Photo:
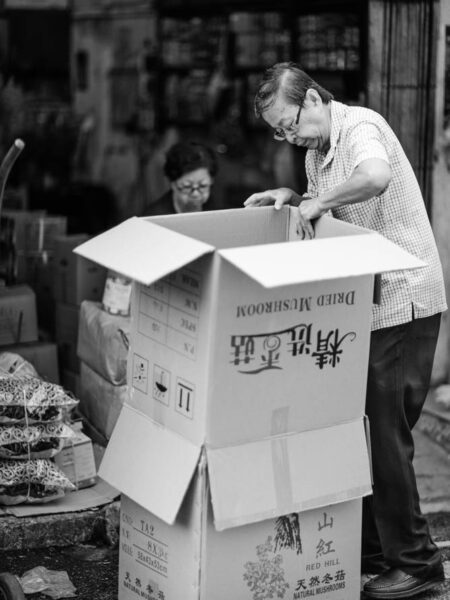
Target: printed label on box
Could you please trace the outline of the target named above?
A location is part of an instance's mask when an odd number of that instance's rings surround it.
[[[196,360],[197,354],[197,344],[199,327],[200,307],[201,275],[190,269],[182,269],[149,286],[140,288],[138,323],[138,331],[143,335],[183,355],[192,360]]]
[[[162,367],[161,366],[154,364],[153,387],[153,398],[164,404],[168,406],[169,405],[170,387],[170,372]]]
[[[191,383],[184,380],[180,378],[177,378],[176,397],[176,402],[175,407],[176,411],[193,420],[194,412],[195,390],[195,386]]]
[[[350,331],[343,333],[337,328],[328,331],[321,329],[313,330],[313,323],[302,323],[280,331],[257,334],[246,334],[231,335],[231,350],[232,358],[231,363],[235,365],[240,373],[249,374],[258,374],[264,370],[277,369],[283,369],[283,364],[289,356],[296,358],[300,356],[310,357],[319,369],[326,367],[335,367],[341,360],[346,343],[356,340],[356,332]]]
[[[137,354],[133,354],[133,361],[132,384],[131,385],[145,394],[147,393],[148,371],[149,366],[147,360]]]

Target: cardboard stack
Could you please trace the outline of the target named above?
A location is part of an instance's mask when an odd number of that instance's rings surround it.
[[[81,489],[95,485],[97,478],[93,447],[91,439],[83,433],[81,421],[71,423],[74,434],[74,438],[67,442],[60,452],[55,456],[54,461],[59,468],[78,489]]]
[[[32,342],[38,340],[38,333],[36,303],[36,297],[34,291],[27,285],[15,285],[11,286],[0,286],[0,345],[16,344],[23,342]]]
[[[81,303],[78,336],[77,354],[80,360],[80,384],[79,389],[80,409],[85,423],[85,427],[93,438],[101,445],[106,446],[127,395],[127,359],[129,344],[130,316],[113,315],[102,309],[101,303],[87,300]]]
[[[36,301],[36,295],[33,289],[26,284],[18,285],[0,286],[0,352],[15,353],[31,363],[41,378],[54,383],[59,383],[58,359],[56,349],[56,344],[46,341],[38,341],[38,321]]]
[[[22,284],[18,285],[0,286],[0,353],[8,352],[17,354],[31,363],[41,378],[54,383],[59,383],[58,360],[55,343],[44,341],[39,341],[38,318],[36,304],[36,294],[30,286]]]
[[[13,223],[16,268],[15,277],[20,286],[11,286],[0,291],[0,312],[7,316],[8,324],[0,313],[0,344],[17,344],[23,342],[35,342],[34,348],[23,347],[23,357],[29,359],[31,351],[34,360],[38,360],[41,366],[45,361],[45,372],[42,376],[51,375],[50,381],[58,383],[60,373],[64,387],[77,394],[78,390],[80,365],[77,355],[77,341],[80,303],[86,299],[96,301],[102,298],[106,271],[95,264],[73,253],[73,248],[90,238],[87,234],[67,234],[67,217],[47,215],[45,211],[5,210],[3,216]],[[22,355],[22,347],[16,347],[10,350]],[[38,342],[38,330],[45,342]],[[53,350],[58,349],[58,361]],[[49,340],[56,340],[56,345],[50,344]],[[48,363],[51,357],[54,364]]]
[[[54,246],[55,237],[66,230],[67,218],[60,216],[49,216],[42,210],[4,210],[1,216],[13,223],[14,259],[14,279],[19,285],[9,285],[1,291],[2,298],[1,303],[5,305],[4,310],[8,310],[9,334],[1,338],[2,351],[17,353],[32,364],[43,378],[53,383],[59,383],[59,369],[55,345],[48,340],[38,341],[39,331],[53,333],[55,306],[52,290],[54,272],[53,268]]]
[[[36,295],[36,302],[39,327],[53,333],[54,325],[54,312],[55,306],[52,287],[54,275],[54,244],[56,236],[65,233],[67,228],[67,218],[63,216],[56,216],[48,215],[42,210],[34,211],[4,211],[4,216],[14,221],[14,234],[16,253],[16,278],[18,283],[25,283],[33,289]]]
[[[365,429],[364,406],[375,272],[422,267],[422,263],[379,235],[323,216],[316,224],[316,239],[296,242],[294,210],[286,207],[276,212],[272,208],[242,209],[129,220],[77,248],[76,253],[134,279],[128,371],[129,393],[100,466],[100,476],[122,492],[119,599],[211,600],[256,600],[272,597],[295,599],[319,595],[322,600],[356,600],[360,594],[361,497],[371,493],[370,464]]]
[[[102,297],[106,273],[104,269],[93,263],[73,253],[74,248],[90,238],[87,234],[58,235],[55,240],[53,291],[56,306],[55,319],[55,337],[58,347],[61,372],[63,384],[78,396],[79,390],[80,363],[77,352],[80,306],[84,300],[98,301]]]

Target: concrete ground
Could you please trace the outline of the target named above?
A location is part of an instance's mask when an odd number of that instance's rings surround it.
[[[415,456],[415,467],[422,509],[427,516],[430,526],[433,538],[441,549],[443,556],[446,580],[434,590],[422,593],[414,598],[418,600],[429,600],[433,599],[450,600],[450,453],[419,427],[415,432],[416,451]]]
[[[47,520],[38,517],[21,523],[7,522],[4,517],[0,518],[0,571],[8,571],[20,576],[28,569],[42,565],[49,569],[66,571],[71,581],[77,589],[76,598],[80,600],[117,600],[118,545],[117,540],[119,503],[116,501],[98,509],[63,516],[58,514]],[[416,450],[415,465],[423,512],[427,515],[433,537],[442,550],[447,579],[435,589],[416,596],[416,600],[450,600],[450,442],[450,421],[446,422],[446,414],[441,414],[435,404],[431,403],[424,412],[415,433]],[[39,593],[26,596],[30,600],[43,600],[49,597]],[[11,527],[9,535],[4,532]]]

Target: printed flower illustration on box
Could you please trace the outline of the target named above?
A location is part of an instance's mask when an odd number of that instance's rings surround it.
[[[272,536],[268,536],[266,542],[257,546],[256,551],[258,562],[245,562],[245,571],[243,577],[253,595],[253,600],[266,600],[269,598],[284,598],[286,591],[290,586],[285,580],[285,574],[282,565],[283,559],[280,554],[275,554],[276,550],[274,541]]]

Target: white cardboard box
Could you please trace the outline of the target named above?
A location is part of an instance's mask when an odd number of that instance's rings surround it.
[[[151,600],[196,600],[200,599],[217,600],[262,600],[273,598],[292,600],[314,596],[324,600],[355,600],[360,598],[360,530],[357,524],[361,518],[361,500],[354,500],[300,513],[294,513],[275,519],[269,519],[220,532],[213,525],[211,504],[207,501],[207,478],[203,464],[194,480],[175,524],[171,526],[147,511],[126,496],[121,497],[121,512],[119,579],[119,600],[129,600],[141,597]]]
[[[257,545],[265,543],[277,517],[308,511],[310,524],[332,505],[342,512],[342,557],[350,574],[344,590],[338,587],[323,592],[322,599],[349,600],[359,598],[360,497],[371,493],[370,469],[363,421],[374,275],[386,271],[420,267],[424,264],[378,234],[324,216],[316,224],[316,239],[309,241],[296,240],[293,208],[274,211],[272,207],[131,219],[75,249],[78,254],[134,279],[128,371],[129,397],[122,410],[98,473],[153,518],[167,524],[163,534],[197,544],[194,555],[173,553],[171,575],[157,572],[154,579],[165,600],[182,598],[258,600],[265,597],[242,587],[242,564],[235,573],[236,550],[248,542],[248,562]],[[296,599],[291,585],[309,575],[311,540],[308,552],[289,567],[289,588],[282,597]],[[152,539],[147,546],[122,546],[121,578],[127,561],[147,563],[146,552],[152,549]],[[121,581],[120,600],[136,598],[136,583]],[[216,571],[220,564],[226,581],[219,585]],[[159,598],[145,589],[142,598]],[[203,462],[207,464],[209,485],[205,477]]]
[[[350,421],[363,415],[367,372],[374,273],[421,266],[422,262],[376,233],[325,217],[316,224],[316,239],[309,241],[285,241],[295,237],[290,210],[256,209],[216,211],[151,218],[133,218],[77,247],[76,252],[134,279],[127,379],[131,386],[129,402],[134,408],[200,447],[205,441],[217,446],[243,442],[291,431],[298,432]]]

